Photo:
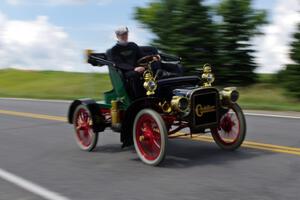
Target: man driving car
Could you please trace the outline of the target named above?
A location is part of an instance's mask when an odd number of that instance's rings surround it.
[[[129,92],[129,96],[133,99],[137,99],[145,95],[145,91],[143,87],[143,83],[141,79],[142,74],[145,70],[145,68],[141,66],[137,66],[137,61],[143,57],[142,53],[138,45],[133,42],[128,42],[128,35],[129,31],[127,27],[119,27],[115,32],[117,39],[117,43],[112,47],[111,52],[111,56],[112,60],[116,65],[120,69],[121,69],[125,77],[127,90]]]

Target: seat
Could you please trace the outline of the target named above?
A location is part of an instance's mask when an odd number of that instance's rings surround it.
[[[194,86],[200,83],[200,78],[197,76],[179,76],[182,74],[177,71],[182,71],[175,68],[180,66],[177,64],[168,64],[169,67],[173,68],[179,77],[165,78],[158,80],[157,96],[161,97],[172,96],[172,90],[178,88],[190,86]],[[122,71],[116,67],[108,65],[111,82],[114,90],[105,93],[105,99],[106,103],[110,103],[111,99],[116,99],[116,97],[123,98],[128,105],[132,101],[129,96],[125,86],[126,84],[126,80]],[[153,47],[148,46],[140,47],[143,55],[154,55],[158,53],[157,49]],[[111,49],[108,49],[103,59],[107,59],[109,61],[113,61],[111,54]],[[164,69],[163,67],[167,65],[162,64],[162,69]],[[172,70],[169,69],[168,72],[170,71],[174,74]]]
[[[131,101],[130,97],[129,96],[125,87],[126,83],[126,81],[125,79],[122,71],[116,67],[108,65],[110,66],[108,66],[110,78],[113,88],[112,90],[105,93],[105,99],[106,103],[110,103],[111,101],[112,100],[118,98],[122,98],[124,103],[127,105],[129,105]],[[106,53],[106,58],[108,61],[112,61],[111,53],[111,49],[108,49]]]

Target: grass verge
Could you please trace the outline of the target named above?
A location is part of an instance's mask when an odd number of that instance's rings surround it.
[[[8,70],[0,70],[0,97],[17,97],[30,98],[53,99],[74,99],[88,97],[98,99],[102,99],[102,93],[111,89],[110,79],[107,74],[81,73],[62,72],[44,71],[27,71],[7,69]]]
[[[59,72],[47,71],[27,71],[7,69],[5,70],[0,70],[0,97],[16,97],[29,98],[52,99],[73,99],[89,97],[99,100],[103,98],[102,93],[111,89],[110,77],[106,74]],[[300,111],[300,101],[286,96],[283,89],[278,87],[274,81],[270,81],[271,77],[267,75],[261,75],[261,78],[258,84],[255,84],[249,87],[239,88],[240,94],[239,104],[245,109],[275,110],[290,111]]]

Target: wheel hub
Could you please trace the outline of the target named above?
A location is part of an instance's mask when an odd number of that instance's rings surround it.
[[[228,116],[225,116],[221,123],[221,127],[224,131],[228,133],[229,132],[233,129],[232,128],[235,124],[231,119],[231,117],[227,115]]]
[[[91,124],[90,118],[86,110],[82,109],[83,110],[80,110],[77,116],[77,135],[79,140],[81,144],[87,147],[88,146],[91,144],[91,139],[90,134],[91,128],[92,122]]]
[[[161,148],[159,130],[155,121],[151,116],[147,115],[143,115],[139,120],[137,126],[138,135],[136,139],[139,143],[138,145],[141,151],[147,159],[152,160],[153,160],[159,155],[160,149]]]

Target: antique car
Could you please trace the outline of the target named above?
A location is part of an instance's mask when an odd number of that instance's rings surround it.
[[[91,151],[95,148],[98,138],[98,134],[109,128],[115,132],[120,132],[123,146],[135,145],[134,146],[139,158],[145,163],[151,165],[158,165],[164,160],[169,139],[182,129],[189,130],[187,134],[200,134],[211,133],[211,135],[219,147],[225,150],[234,150],[240,147],[245,138],[246,132],[246,124],[243,112],[237,102],[239,94],[235,87],[228,87],[221,89],[211,86],[215,79],[210,64],[207,64],[200,68],[199,76],[184,76],[176,70],[177,74],[172,70],[182,68],[180,58],[162,53],[158,53],[157,49],[150,47],[141,47],[146,56],[137,61],[139,66],[145,66],[146,69],[142,77],[145,90],[145,96],[138,99],[134,99],[128,95],[127,89],[125,86],[126,81],[121,70],[110,60],[110,52],[102,53],[96,53],[91,50],[86,51],[87,62],[97,67],[108,66],[111,81],[113,89],[104,93],[104,100],[98,102],[91,99],[80,99],[73,101],[69,108],[68,117],[68,122],[74,126],[76,141],[81,150]],[[157,62],[158,57],[163,69],[168,72],[166,76],[161,76],[158,71],[155,75],[151,67],[153,62]]]

